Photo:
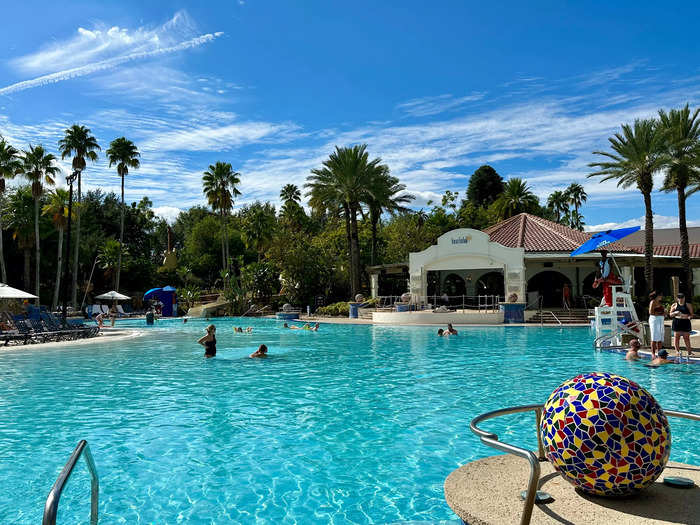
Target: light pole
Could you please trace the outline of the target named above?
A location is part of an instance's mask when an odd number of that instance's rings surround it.
[[[73,196],[73,184],[81,172],[78,170],[74,170],[72,174],[66,177],[67,184],[69,185],[69,194],[68,213],[67,230],[66,257],[65,266],[63,270],[63,278],[61,283],[62,307],[62,315],[63,325],[66,321],[67,303],[67,291],[66,286],[68,275],[69,259],[71,251],[72,206]]]

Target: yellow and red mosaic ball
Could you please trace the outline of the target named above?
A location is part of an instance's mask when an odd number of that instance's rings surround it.
[[[646,487],[657,479],[668,462],[671,445],[671,432],[663,410],[651,394],[634,382],[620,376],[601,372],[593,372],[579,375],[563,383],[553,392],[545,403],[540,429],[547,458],[566,480],[587,493],[608,496],[628,495]]]

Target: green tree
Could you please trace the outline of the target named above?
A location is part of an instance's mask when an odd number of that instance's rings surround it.
[[[579,209],[583,203],[587,201],[587,194],[584,189],[580,184],[576,183],[572,183],[564,190],[564,194],[567,198],[570,204],[573,206],[577,216],[579,216]]]
[[[684,290],[688,297],[692,297],[692,272],[690,266],[690,253],[686,214],[686,192],[689,186],[700,180],[700,120],[698,116],[700,109],[691,112],[688,105],[681,109],[672,109],[667,114],[664,110],[659,110],[660,130],[664,138],[664,150],[663,160],[666,173],[662,189],[667,192],[676,192],[678,205],[681,252],[681,262],[684,275],[683,282]]]
[[[52,222],[58,233],[57,263],[56,268],[56,275],[54,291],[51,309],[56,310],[58,304],[63,262],[63,240],[65,228],[67,227],[69,192],[64,189],[58,188],[48,194],[48,201],[42,208],[42,214],[51,218]],[[75,215],[77,206],[72,210],[72,214]]]
[[[465,228],[470,228],[479,230],[483,230],[494,223],[493,217],[485,207],[476,205],[472,200],[463,200],[458,213],[459,226]]]
[[[59,142],[59,150],[62,160],[73,155],[72,166],[73,170],[78,172],[77,183],[77,209],[79,210],[82,199],[82,190],[81,186],[82,174],[86,167],[87,160],[93,162],[97,161],[100,147],[90,129],[84,126],[75,124],[65,130],[64,136]],[[80,254],[81,221],[80,210],[76,214],[75,235],[75,242],[73,260],[71,295],[71,303],[75,309],[77,305],[77,283]],[[69,264],[69,253],[65,264]]]
[[[20,157],[20,152],[12,146],[0,135],[0,276],[3,283],[7,283],[7,277],[3,241],[3,216],[4,204],[3,202],[6,189],[6,179],[12,179],[22,170],[22,163]]]
[[[381,158],[376,158],[370,161],[367,151],[367,144],[348,147],[337,147],[323,163],[323,168],[313,169],[305,185],[311,198],[310,203],[314,208],[323,207],[331,210],[340,208],[345,219],[347,240],[349,249],[349,260],[351,293],[353,297],[360,291],[361,282],[360,253],[358,237],[357,214],[360,210],[361,204],[366,198],[371,179],[371,174],[381,165]]]
[[[285,203],[292,201],[297,203],[301,202],[301,192],[298,187],[294,184],[289,183],[285,185],[280,192],[280,199]]]
[[[279,280],[280,270],[274,263],[266,261],[267,262],[254,262],[245,266],[241,270],[241,284],[245,292],[250,293],[254,299],[263,300],[267,300],[273,295],[278,293],[280,288],[280,282]]]
[[[583,215],[576,211],[577,210],[572,210],[566,217],[568,221],[568,225],[570,228],[582,231],[585,224]]]
[[[369,210],[371,229],[371,246],[370,265],[376,265],[377,231],[379,222],[384,211],[394,215],[399,212],[406,212],[410,210],[403,205],[409,203],[416,197],[405,192],[406,186],[400,183],[399,179],[390,175],[388,166],[380,165],[370,173],[370,179],[367,194],[364,200]]]
[[[228,272],[229,266],[229,251],[227,229],[227,218],[233,207],[235,197],[241,195],[237,187],[240,182],[240,173],[234,171],[230,163],[217,161],[215,165],[210,165],[208,170],[204,172],[203,181],[203,191],[208,201],[214,212],[218,212],[221,219],[222,239],[222,250],[223,270]]]
[[[624,124],[621,131],[608,139],[614,153],[598,151],[593,153],[605,157],[609,160],[589,164],[588,166],[599,169],[587,177],[602,176],[602,181],[617,180],[618,187],[627,188],[635,185],[643,196],[645,208],[645,265],[644,272],[648,294],[653,288],[653,214],[651,200],[651,193],[653,189],[653,175],[663,167],[663,136],[658,129],[657,122],[653,119],[637,119],[632,126]]]
[[[563,218],[569,214],[569,199],[565,191],[558,190],[551,193],[548,198],[547,203],[548,208],[552,210],[556,217],[556,222],[561,223]]]
[[[111,238],[105,241],[98,253],[98,263],[100,268],[105,271],[105,276],[111,276],[112,288],[116,290],[116,281],[119,270],[123,264],[127,268],[129,261],[128,262],[129,253],[127,248],[122,246],[120,242]]]
[[[32,194],[34,201],[34,217],[35,231],[34,235],[35,245],[35,294],[38,298],[34,301],[37,306],[40,304],[40,246],[39,223],[39,204],[44,188],[44,184],[51,186],[55,184],[54,176],[60,171],[58,167],[54,165],[56,158],[53,154],[47,153],[41,145],[35,146],[30,145],[28,150],[24,151],[22,171],[25,177],[31,184]]]
[[[502,177],[497,173],[495,169],[488,165],[482,165],[471,175],[467,190],[467,200],[471,201],[477,206],[482,206],[487,207],[495,201],[504,190],[505,186]]]
[[[495,200],[492,206],[494,212],[500,220],[509,218],[520,213],[529,213],[539,207],[539,201],[527,184],[525,180],[518,178],[512,178],[506,182],[503,193]]]
[[[119,239],[120,247],[120,256],[116,271],[114,290],[119,291],[121,270],[121,252],[123,247],[125,206],[124,205],[124,188],[125,178],[128,173],[130,168],[136,169],[140,167],[140,163],[139,159],[140,155],[137,148],[133,142],[123,137],[119,137],[111,142],[109,148],[106,152],[110,167],[116,164],[118,174],[121,180],[121,202],[120,225],[120,235]]]
[[[254,250],[257,254],[257,260],[260,262],[262,255],[272,239],[275,231],[276,223],[275,208],[269,203],[262,204],[258,201],[241,211],[242,224],[243,228],[243,239],[248,249]]]
[[[23,286],[25,290],[31,289],[31,250],[34,244],[34,223],[33,204],[34,200],[30,186],[20,186],[13,192],[9,194],[8,207],[13,212],[9,215],[10,219],[9,225],[12,230],[12,237],[17,243],[19,249],[23,255]]]

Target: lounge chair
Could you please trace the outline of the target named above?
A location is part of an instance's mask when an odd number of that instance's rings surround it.
[[[132,314],[125,312],[122,306],[123,305],[118,304],[116,307],[117,313],[119,317],[130,317]]]

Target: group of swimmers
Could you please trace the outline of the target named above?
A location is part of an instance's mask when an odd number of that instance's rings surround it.
[[[655,367],[667,364],[674,364],[678,361],[668,359],[669,354],[665,349],[661,348],[656,355],[652,355],[652,361],[646,366],[651,366]],[[641,345],[639,340],[635,338],[630,341],[628,350],[624,358],[629,361],[633,361],[640,360],[639,350]]]
[[[454,329],[451,323],[448,323],[447,328],[448,329],[441,329],[443,328],[438,329],[437,334],[440,337],[445,337],[453,335],[458,335],[458,331]]]
[[[308,323],[306,323],[302,326],[292,325],[287,324],[289,323],[284,323],[283,328],[288,329],[297,330],[301,330],[318,331],[320,325],[317,321],[313,327]]]

